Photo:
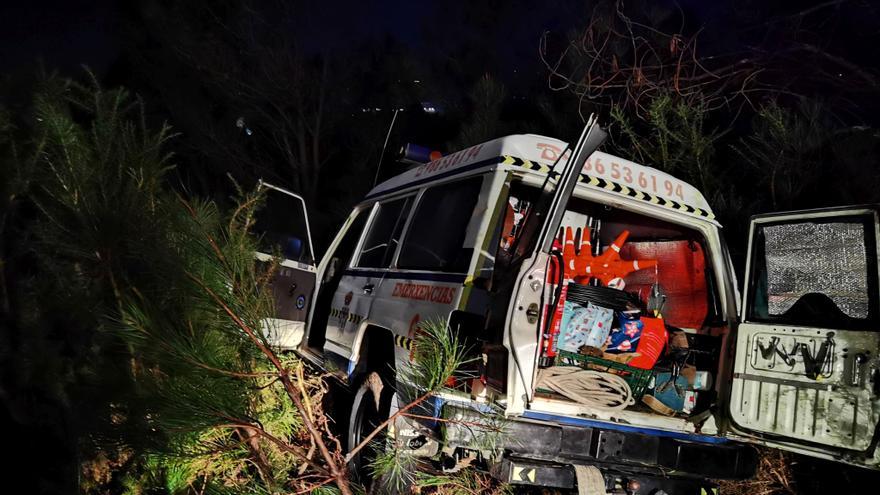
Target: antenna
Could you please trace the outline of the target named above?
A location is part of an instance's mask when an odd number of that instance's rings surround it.
[[[398,114],[400,110],[399,108],[394,111],[391,123],[390,124],[386,136],[382,149],[374,178],[372,185],[374,187],[378,179],[379,172],[381,168],[382,163],[389,139]]]

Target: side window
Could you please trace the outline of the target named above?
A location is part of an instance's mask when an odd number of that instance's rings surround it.
[[[473,250],[463,247],[467,227],[474,213],[482,183],[481,176],[431,188],[424,192],[420,200],[398,259],[398,268],[437,271],[455,273],[466,272]]]
[[[260,235],[258,247],[259,252],[271,255],[278,254],[286,259],[308,263],[313,263],[315,254],[310,252],[309,233],[306,227],[306,219],[303,205],[300,200],[287,194],[270,188],[267,192],[265,204],[256,215],[256,224],[253,231]]]
[[[756,225],[749,313],[750,320],[804,326],[829,326],[833,328],[861,328],[877,320],[877,273],[872,221],[868,218],[848,217],[793,223]]]
[[[385,268],[389,267],[399,241],[412,201],[412,196],[379,204],[379,209],[371,225],[366,237],[356,266],[366,268]]]

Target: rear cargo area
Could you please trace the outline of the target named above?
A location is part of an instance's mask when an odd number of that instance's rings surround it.
[[[712,434],[717,431],[711,411],[718,398],[716,387],[723,344],[727,331],[707,254],[706,242],[699,230],[619,209],[614,209],[575,198],[571,201],[555,244],[554,261],[549,268],[537,367],[529,409],[537,412],[615,422],[676,431]],[[521,211],[528,208],[528,202],[514,197],[513,204]]]

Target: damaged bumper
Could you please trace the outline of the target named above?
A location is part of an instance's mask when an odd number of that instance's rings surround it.
[[[489,444],[495,452],[504,452],[492,471],[497,478],[513,483],[570,488],[575,484],[575,466],[598,466],[608,477],[618,472],[640,477],[688,478],[692,480],[715,479],[745,479],[754,475],[757,465],[757,454],[754,448],[720,438],[655,431],[622,425],[608,425],[584,419],[539,414],[533,418],[510,418],[483,429],[472,426],[485,420],[485,416],[472,409],[446,404],[443,416],[457,420],[445,425],[445,441],[448,446],[482,450]]]

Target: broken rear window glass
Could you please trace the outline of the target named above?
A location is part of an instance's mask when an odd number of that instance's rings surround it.
[[[837,327],[846,328],[859,321],[873,319],[876,302],[871,298],[876,289],[876,265],[873,259],[873,238],[866,227],[873,224],[855,216],[845,219],[759,226],[756,232],[754,285],[752,292],[751,316],[757,320],[767,320],[795,325]]]

